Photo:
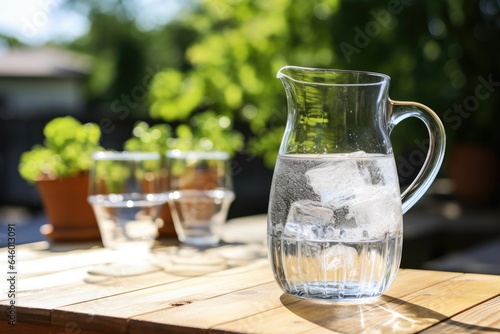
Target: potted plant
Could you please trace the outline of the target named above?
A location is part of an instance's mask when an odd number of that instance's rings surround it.
[[[23,153],[20,158],[19,171],[21,176],[30,183],[35,183],[41,196],[45,212],[48,218],[49,224],[43,225],[40,232],[53,241],[86,240],[100,239],[100,235],[94,214],[91,207],[87,202],[88,186],[88,172],[91,165],[93,152],[101,149],[99,142],[101,135],[100,127],[93,123],[83,124],[71,116],[56,118],[47,123],[43,131],[45,138],[44,145],[36,145],[29,151]]]
[[[230,121],[226,116],[216,114],[212,111],[206,111],[190,118],[188,122],[177,126],[174,132],[170,125],[163,123],[150,126],[149,124],[143,121],[136,123],[132,132],[132,137],[125,142],[124,149],[131,151],[143,151],[156,152],[160,153],[164,164],[167,150],[178,149],[184,151],[223,151],[228,153],[231,157],[243,147],[243,135],[233,129]],[[164,204],[161,215],[164,224],[159,230],[160,235],[165,236],[174,236],[176,235],[169,206]],[[168,176],[165,169],[162,178],[163,186],[167,190]]]

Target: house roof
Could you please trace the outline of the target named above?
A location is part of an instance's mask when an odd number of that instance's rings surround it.
[[[74,78],[83,77],[89,74],[90,70],[90,58],[67,50],[50,47],[28,47],[24,48],[13,49],[5,54],[0,55],[0,77],[37,78]]]

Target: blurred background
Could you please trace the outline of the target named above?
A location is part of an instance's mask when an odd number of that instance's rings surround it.
[[[417,101],[429,106],[440,116],[447,131],[447,154],[438,178],[425,196],[405,217],[405,245],[402,267],[500,273],[500,194],[499,190],[500,118],[500,1],[330,0],[293,1],[289,0],[87,0],[20,0],[2,6],[0,20],[0,224],[17,223],[19,243],[44,239],[37,230],[46,220],[37,188],[21,178],[18,171],[20,155],[34,145],[43,143],[43,127],[50,120],[61,115],[72,115],[83,122],[94,122],[102,128],[102,147],[120,150],[137,123],[198,126],[212,116],[244,135],[245,144],[234,156],[234,180],[237,199],[231,207],[230,218],[266,213],[273,167],[286,118],[286,102],[283,88],[274,75],[284,65],[364,70],[385,73],[391,77],[390,95],[392,99]],[[427,132],[419,120],[407,120],[396,127],[391,136],[402,189],[417,175],[427,150]]]

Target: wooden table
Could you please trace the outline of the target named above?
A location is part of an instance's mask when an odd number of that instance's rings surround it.
[[[86,244],[70,245],[51,245],[46,242],[40,242],[16,247],[16,262],[17,280],[15,306],[16,325],[9,325],[7,321],[10,300],[7,296],[8,285],[3,277],[0,286],[2,290],[0,305],[0,333],[200,333],[204,332],[217,333],[399,333],[468,333],[473,332],[500,333],[500,276],[401,269],[395,282],[385,295],[369,303],[332,303],[301,300],[284,294],[275,283],[267,259],[264,243],[233,244],[203,251],[163,244],[155,248],[153,260],[159,267],[144,274],[125,277],[108,277],[90,274],[103,264],[112,261],[115,254],[99,246]],[[0,264],[4,272],[8,273],[7,248],[0,250]]]

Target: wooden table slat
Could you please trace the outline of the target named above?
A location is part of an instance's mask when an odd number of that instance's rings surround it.
[[[356,332],[367,329],[380,332],[414,333],[429,327],[454,315],[463,310],[488,300],[494,295],[499,293],[498,277],[479,275],[464,274],[438,284],[399,298],[391,300],[386,303],[363,312],[359,326],[353,326],[356,319],[344,319],[334,322],[330,319],[323,325],[329,328],[333,326],[337,330],[344,332]],[[380,319],[389,319],[384,322]],[[387,297],[392,297],[388,293]]]
[[[467,275],[452,273],[431,272],[427,280],[421,280],[420,289],[413,285],[411,294],[406,294],[401,287],[408,286],[407,280],[414,281],[412,277],[413,272],[418,275],[419,271],[409,270],[403,270],[394,283],[395,287],[390,289],[386,295],[371,304],[354,305],[350,304],[344,305],[320,303],[305,300],[279,308],[269,311],[264,315],[260,314],[214,327],[211,331],[215,333],[236,331],[244,333],[259,331],[273,333],[287,333],[287,329],[282,326],[284,318],[293,323],[295,333],[317,333],[322,328],[328,331],[338,331],[344,333],[356,333],[367,329],[376,330],[384,333],[397,326],[398,331],[411,333],[423,329],[456,313],[460,309],[469,307],[488,299],[497,294],[500,287],[498,277],[483,275]],[[441,281],[437,285],[433,278]],[[282,299],[291,298],[285,295]],[[391,321],[380,321],[387,318]]]
[[[131,318],[129,322],[129,332],[139,334],[145,331],[185,332],[194,333],[204,333],[207,329],[219,324],[261,313],[268,310],[283,306],[279,297],[283,294],[275,282],[272,282],[241,290],[184,305],[178,307],[168,308]],[[197,316],[193,320],[193,315]]]
[[[498,296],[458,314],[447,320],[429,328],[429,329],[422,331],[423,334],[443,333],[444,334],[448,333],[452,334],[461,333],[500,333],[500,296]]]
[[[130,319],[131,333],[135,332],[140,333],[140,328],[149,322],[154,322],[154,326],[146,327],[151,329],[151,327],[171,330],[174,328],[179,331],[183,323],[190,323],[187,321],[192,314],[202,314],[201,320],[198,315],[196,323],[190,324],[192,330],[205,326],[209,328],[225,323],[241,319],[252,315],[256,315],[256,319],[261,317],[255,314],[262,312],[283,306],[283,303],[287,304],[300,301],[299,299],[291,298],[284,295],[275,282],[268,285],[263,286],[271,289],[271,294],[265,294],[259,299],[260,303],[250,307],[247,300],[241,298],[240,292],[228,294],[214,298],[208,301],[196,301],[192,304],[173,309],[166,309],[136,317]],[[402,295],[407,290],[406,286],[410,283],[416,288],[424,288],[459,275],[458,273],[449,273],[435,272],[431,279],[424,280],[429,275],[423,271],[401,270],[400,275],[391,289],[393,293]],[[256,295],[260,296],[261,294],[255,287],[246,292],[251,296]],[[207,305],[212,305],[215,309],[206,316],[205,315]],[[218,312],[219,308],[221,310],[230,309],[231,313]],[[404,279],[404,284],[398,284],[398,282]],[[238,330],[244,327],[239,325]],[[256,322],[255,319],[251,319],[252,322]]]
[[[129,317],[166,308],[173,307],[178,304],[189,303],[257,285],[270,282],[273,280],[267,260],[260,260],[250,265],[231,269],[224,271],[186,279],[168,284],[161,285],[99,299],[92,301],[80,303],[54,309],[52,315],[52,324],[61,325],[70,320],[77,322],[81,328],[93,330],[100,329],[117,332],[125,332]],[[92,321],[87,320],[92,316]]]
[[[50,250],[49,244],[39,244],[46,246],[42,249],[38,249],[36,252],[37,255],[32,255],[32,250],[22,251],[16,250],[16,269],[20,277],[27,278],[52,274],[59,271],[63,271],[111,261],[117,257],[112,251],[101,248],[91,248],[73,249],[66,251],[58,251]],[[1,257],[6,259],[8,257],[2,254]],[[5,263],[2,267],[6,267]]]
[[[361,303],[351,302],[320,302],[298,299],[283,293],[275,282],[268,262],[264,245],[247,245],[240,243],[193,253],[189,248],[178,248],[168,244],[155,250],[161,270],[130,277],[103,277],[88,274],[90,269],[116,259],[110,251],[91,245],[50,245],[46,243],[36,243],[17,247],[19,270],[16,300],[17,325],[7,325],[7,286],[0,283],[0,333],[76,333],[85,334],[108,333],[287,333],[357,333],[361,332],[404,333],[464,333],[469,332],[500,333],[500,276],[405,269],[401,269],[394,283],[384,296]],[[6,268],[5,255],[0,260],[0,265]],[[0,250],[0,255],[7,253],[5,248]]]

